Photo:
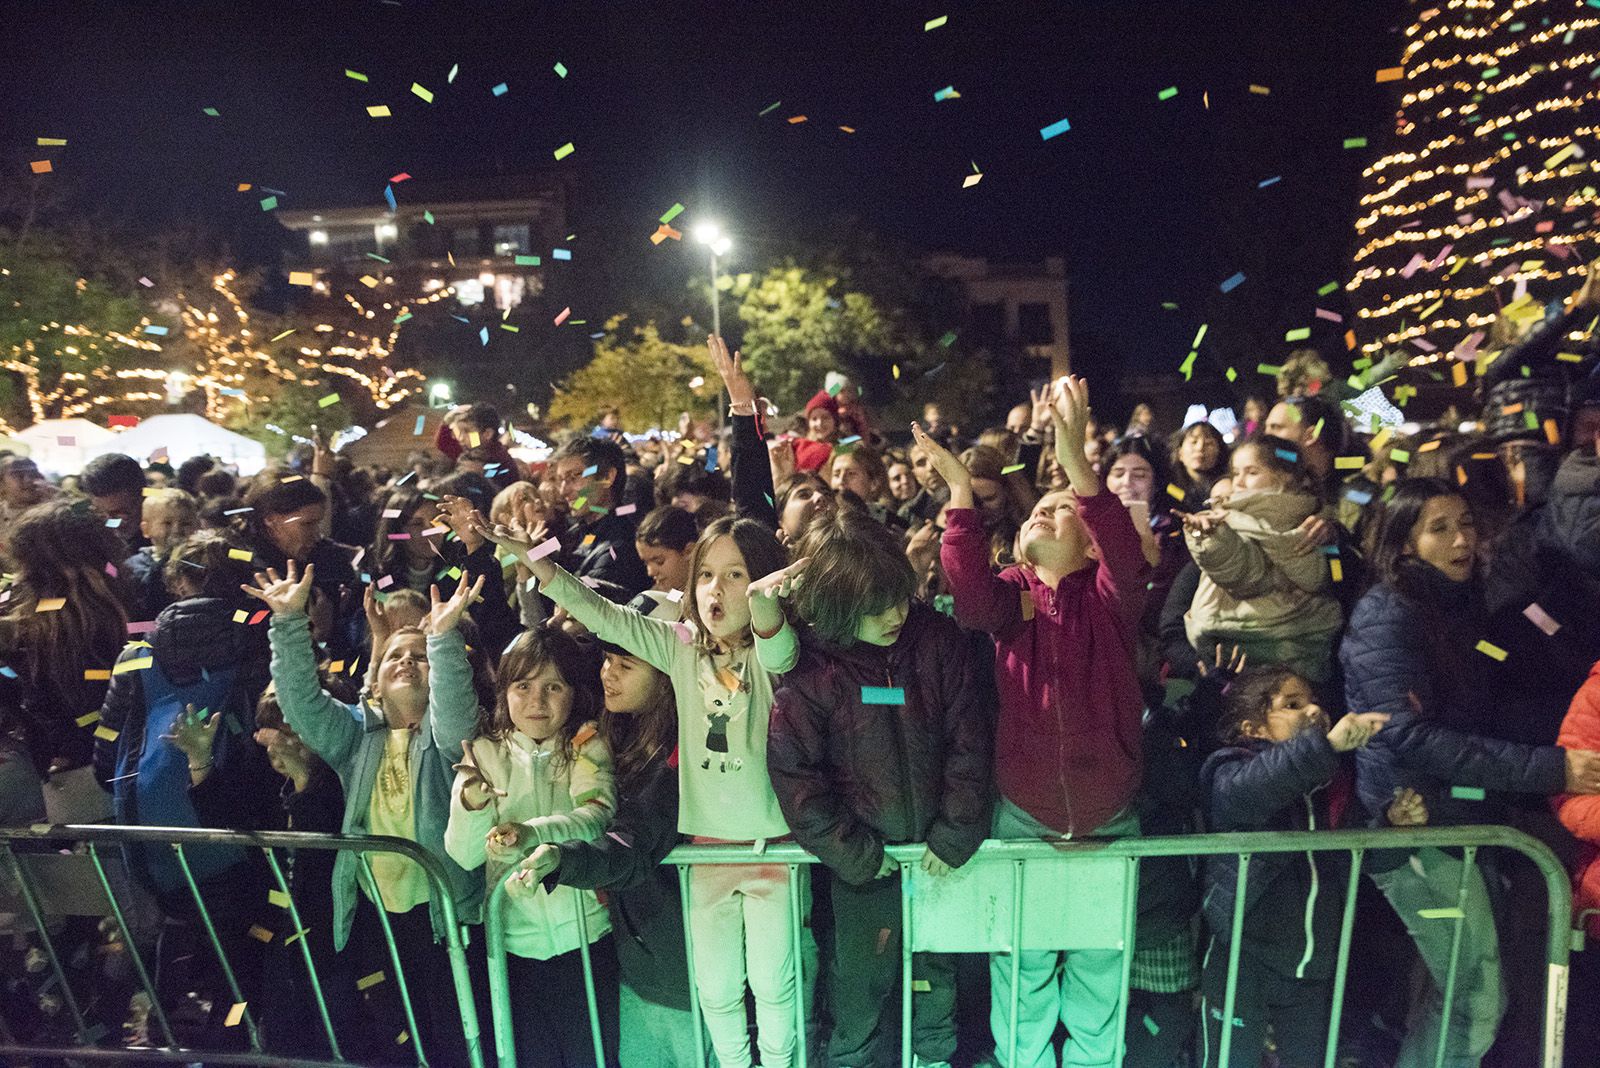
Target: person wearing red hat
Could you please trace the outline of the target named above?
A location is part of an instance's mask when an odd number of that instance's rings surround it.
[[[836,398],[825,390],[819,390],[806,405],[807,431],[806,437],[795,442],[796,470],[801,471],[816,471],[828,463],[838,434],[839,408]]]

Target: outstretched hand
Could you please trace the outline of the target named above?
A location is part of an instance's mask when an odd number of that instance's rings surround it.
[[[742,366],[742,355],[736,351],[730,357],[727,345],[721,336],[710,334],[707,339],[710,356],[728,392],[731,404],[737,407],[756,404],[756,393]]]
[[[185,711],[174,719],[171,733],[162,736],[162,740],[170,742],[188,758],[191,767],[209,762],[222,715],[221,711],[212,714],[209,719],[191,703],[185,705]]]
[[[305,613],[313,582],[314,564],[307,563],[303,576],[298,576],[295,562],[291,560],[287,565],[287,577],[280,578],[275,569],[270,568],[264,573],[258,572],[255,576],[255,585],[242,584],[241,589],[247,594],[265,603],[276,617]]]
[[[806,557],[795,561],[787,566],[750,583],[747,588],[747,596],[752,602],[761,599],[769,601],[788,597],[796,589],[802,578],[802,571],[809,562],[810,558]]]
[[[954,505],[954,494],[958,486],[965,487],[969,496],[971,491],[971,474],[958,457],[930,436],[919,423],[912,422],[912,431],[916,445],[926,453],[935,471],[952,490],[952,501]],[[971,507],[967,504],[957,507]]]
[[[486,576],[480,575],[469,589],[467,573],[463,572],[455,592],[447,599],[441,600],[439,587],[435,584],[430,587],[431,608],[428,620],[428,634],[434,636],[443,635],[455,629],[469,606],[480,599]]]

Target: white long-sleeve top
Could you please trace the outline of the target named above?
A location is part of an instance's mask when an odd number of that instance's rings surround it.
[[[466,870],[483,866],[486,888],[515,870],[486,856],[486,837],[498,824],[513,822],[523,825],[527,850],[538,844],[575,840],[598,841],[616,810],[616,788],[611,754],[592,722],[579,729],[571,755],[558,752],[559,739],[538,743],[514,730],[502,738],[479,738],[470,743],[474,762],[491,785],[508,795],[494,798],[482,810],[470,811],[462,802],[463,775],[458,773],[452,787],[450,815],[444,841],[447,853]],[[576,906],[583,905],[590,943],[610,932],[609,916],[593,891],[560,886],[549,892],[537,885],[525,890],[509,890],[504,898],[507,949],[515,955],[542,960],[579,948]]]

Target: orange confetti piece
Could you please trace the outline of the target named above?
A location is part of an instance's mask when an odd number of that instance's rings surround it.
[[[1404,77],[1404,67],[1392,67],[1376,70],[1375,83],[1381,83],[1397,81]]]
[[[807,117],[804,115],[797,115],[791,117],[787,120],[789,124],[794,125],[800,124],[807,121]]]
[[[53,172],[53,165],[51,160],[39,160],[30,162],[31,171],[36,174],[41,174]]]

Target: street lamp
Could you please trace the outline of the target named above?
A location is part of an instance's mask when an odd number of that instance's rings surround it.
[[[713,320],[713,333],[720,337],[719,262],[731,249],[731,239],[723,233],[719,224],[712,221],[696,223],[692,230],[693,239],[710,250],[711,299]],[[726,405],[723,391],[719,389],[719,429],[726,425]]]

